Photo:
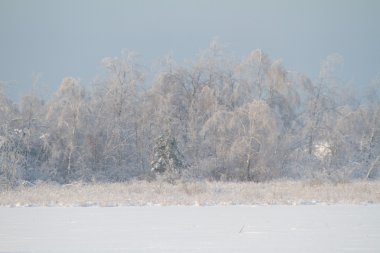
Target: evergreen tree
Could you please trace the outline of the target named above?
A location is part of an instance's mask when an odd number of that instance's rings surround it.
[[[153,151],[153,158],[151,162],[152,170],[153,172],[164,173],[164,172],[178,174],[180,173],[182,169],[186,167],[183,154],[179,151],[176,139],[169,134],[165,134],[160,136],[156,139],[155,144]]]

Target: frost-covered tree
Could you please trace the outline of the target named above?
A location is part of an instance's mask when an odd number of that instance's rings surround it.
[[[91,167],[95,178],[114,181],[127,179],[138,174],[142,170],[143,163],[141,162],[143,158],[142,144],[141,140],[144,138],[142,130],[144,125],[140,124],[141,106],[141,91],[144,81],[144,68],[137,63],[138,54],[123,50],[120,57],[108,58],[103,59],[102,63],[106,71],[97,82],[96,88],[92,95],[91,108],[92,114],[91,120],[97,127],[87,131],[87,142],[91,145],[91,149],[87,150],[87,155],[92,161]]]
[[[212,116],[206,123],[202,131],[205,139],[211,149],[215,154],[221,168],[215,168],[227,178],[229,178],[259,181],[268,179],[275,175],[274,167],[272,161],[276,153],[276,143],[279,133],[275,115],[269,106],[265,101],[258,100],[239,108],[232,112],[224,111],[219,111]]]
[[[343,180],[355,178],[371,179],[379,176],[380,156],[380,103],[378,82],[373,82],[367,101],[353,103],[344,94],[339,76],[342,59],[339,55],[331,55],[322,64],[320,74],[315,81],[294,71],[288,71],[280,61],[272,61],[262,50],[257,49],[241,60],[229,53],[216,39],[193,60],[182,63],[175,62],[172,57],[167,57],[150,78],[146,78],[147,69],[138,64],[136,53],[125,51],[118,57],[110,57],[103,60],[103,70],[95,81],[95,86],[85,91],[77,78],[65,78],[56,94],[45,103],[35,96],[25,96],[17,106],[0,90],[0,178],[14,185],[20,180],[34,181],[40,179],[53,180],[63,183],[77,180],[94,181],[123,181],[133,178],[149,178],[152,171],[178,174],[186,166],[185,177],[219,180],[244,180],[261,181],[284,177],[291,178],[306,178],[312,176],[322,176],[331,180]]]
[[[21,139],[23,135],[22,130],[23,129],[19,129],[19,113],[16,107],[12,103],[6,96],[3,89],[3,83],[0,83],[0,181],[5,181],[4,185],[13,186],[20,179],[22,173],[21,168],[24,162],[24,157],[22,156],[21,145]]]
[[[369,93],[368,97],[369,105],[368,111],[369,115],[365,118],[368,120],[367,127],[367,133],[366,150],[365,161],[367,169],[366,178],[367,179],[375,177],[380,173],[380,90],[380,78],[379,78],[372,81],[369,88]]]
[[[153,157],[151,163],[151,171],[159,173],[180,174],[182,170],[186,167],[186,163],[182,154],[179,150],[176,139],[169,134],[165,134],[160,136],[156,139],[155,144],[153,151]]]
[[[45,137],[47,140],[51,154],[49,161],[49,164],[52,170],[52,177],[57,179],[58,181],[67,182],[78,176],[78,173],[81,168],[80,149],[82,145],[83,115],[85,108],[85,94],[84,90],[80,85],[79,80],[71,77],[66,77],[62,82],[60,87],[53,100],[49,102],[48,106],[47,119],[50,123],[48,132]]]
[[[242,97],[239,102],[244,104],[244,103],[252,101],[252,99],[264,99],[267,92],[267,81],[266,83],[267,74],[271,64],[271,62],[269,58],[261,49],[257,49],[249,54],[248,57],[236,66],[235,71],[240,87],[240,92]]]
[[[50,151],[47,147],[46,139],[48,126],[44,116],[46,113],[46,107],[44,101],[32,94],[22,98],[20,104],[20,115],[19,128],[22,129],[23,135],[21,140],[22,150],[22,154],[24,157],[24,161],[23,168],[24,166],[23,178],[28,181],[33,181],[40,178],[44,178],[48,177],[45,170],[44,165],[47,161],[49,157]]]
[[[331,123],[334,116],[336,107],[335,100],[335,91],[334,89],[336,84],[335,69],[339,67],[342,64],[343,60],[340,55],[330,55],[322,64],[320,72],[319,79],[315,84],[311,83],[307,87],[310,96],[305,113],[305,127],[307,138],[307,150],[310,156],[313,154],[316,142],[325,138],[328,138],[328,134],[332,129]]]

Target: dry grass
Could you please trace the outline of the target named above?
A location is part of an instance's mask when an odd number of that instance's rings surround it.
[[[0,206],[107,206],[154,205],[234,205],[279,204],[310,204],[321,203],[334,204],[338,203],[349,204],[380,203],[380,181],[370,182],[355,182],[338,184],[301,182],[290,181],[263,183],[238,183],[216,182],[179,182],[175,184],[171,184],[160,181],[152,182],[137,181],[126,183],[98,184],[74,184],[66,185],[44,184],[29,187],[21,186],[17,189],[0,192]]]

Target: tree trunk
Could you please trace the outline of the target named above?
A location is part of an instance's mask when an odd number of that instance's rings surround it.
[[[369,167],[369,168],[366,175],[366,179],[367,181],[370,177],[372,172],[380,158],[380,155],[378,155],[376,159],[373,161]]]
[[[246,177],[247,181],[250,181],[251,179],[250,173],[251,159],[251,155],[249,154],[247,155],[246,168]]]

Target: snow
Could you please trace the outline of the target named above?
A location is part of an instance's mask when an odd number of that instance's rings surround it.
[[[216,206],[208,207],[182,206],[106,207],[74,207],[68,208],[56,207],[0,208],[0,252],[139,252],[380,252],[380,205],[318,205],[277,206]]]

